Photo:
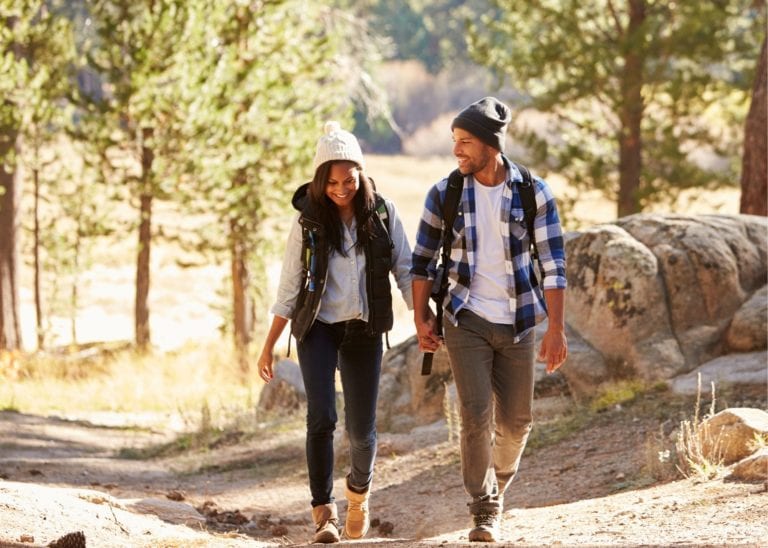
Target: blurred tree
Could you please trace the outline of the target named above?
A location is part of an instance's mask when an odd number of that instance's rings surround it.
[[[38,333],[37,338],[38,346],[42,346],[42,311],[40,283],[38,203],[42,163],[41,151],[54,137],[57,126],[66,122],[66,112],[61,105],[71,87],[72,65],[74,58],[73,33],[68,21],[57,14],[61,2],[37,0],[18,0],[4,3],[0,7],[0,71],[4,76],[0,81],[0,91],[4,97],[0,113],[0,349],[19,349],[22,344],[18,315],[17,263],[18,210],[22,184],[19,175],[19,169],[24,162],[33,181],[34,199],[33,256],[34,260],[35,294]]]
[[[387,59],[408,60],[416,59],[422,62],[429,72],[436,74],[446,68],[463,65],[471,62],[465,37],[467,20],[477,20],[480,14],[489,13],[490,7],[487,0],[335,0],[338,6],[360,17],[367,19],[373,33],[383,38],[388,42]]]
[[[744,149],[742,165],[740,213],[768,216],[768,99],[767,95],[768,63],[766,48],[766,38],[764,38],[755,76],[750,109],[746,120],[744,136]]]
[[[22,26],[21,17],[21,6],[4,7],[3,8],[0,40],[2,72],[7,77],[0,79],[0,90],[3,96],[3,102],[0,106],[0,185],[0,350],[15,350],[21,348],[22,342],[18,312],[19,308],[17,278],[18,267],[17,240],[18,213],[20,188],[16,175],[16,157],[19,144],[18,140],[20,123],[20,114],[16,104],[19,92],[27,76],[23,61],[20,35]]]
[[[33,193],[33,208],[32,247],[37,347],[43,349],[45,341],[42,282],[43,268],[41,257],[43,236],[40,221],[41,215],[40,206],[44,182],[50,188],[55,187],[60,170],[54,167],[54,154],[44,154],[55,149],[55,141],[63,135],[62,129],[70,125],[72,113],[70,99],[75,79],[75,60],[74,37],[72,26],[67,18],[61,15],[61,2],[42,2],[24,46],[25,58],[32,76],[25,87],[21,108],[23,114],[21,134],[26,146],[19,157],[32,179]]]
[[[489,12],[488,0],[336,0],[336,4],[359,19],[367,21],[370,28],[369,35],[381,41],[385,61],[413,61],[424,67],[431,81],[441,74],[457,75],[445,78],[456,84],[449,89],[434,89],[425,94],[417,91],[415,96],[411,94],[417,82],[391,82],[388,100],[389,108],[372,112],[366,110],[366,105],[356,104],[354,133],[361,139],[364,150],[374,150],[379,153],[397,153],[402,151],[402,140],[417,128],[429,123],[446,109],[455,109],[466,102],[466,95],[456,87],[478,84],[483,88],[484,82],[475,81],[477,71],[468,76],[466,68],[476,66],[469,56],[466,37],[466,20],[478,20],[479,14]],[[449,105],[443,104],[445,95],[456,99]],[[388,74],[378,80],[390,80]],[[414,74],[404,74],[405,79]],[[441,100],[435,100],[438,93]]]
[[[249,371],[248,350],[256,317],[254,307],[266,287],[266,268],[271,252],[282,246],[288,215],[278,215],[289,207],[289,192],[313,175],[310,168],[316,140],[320,137],[324,120],[334,118],[348,124],[355,97],[366,96],[368,80],[358,59],[373,56],[361,22],[320,2],[276,0],[245,4],[199,0],[191,3],[191,16],[180,43],[184,45],[176,75],[179,95],[173,103],[184,112],[181,121],[185,138],[178,143],[178,153],[187,160],[173,163],[182,167],[176,197],[184,201],[187,211],[205,214],[213,223],[186,235],[187,242],[202,251],[229,254],[232,304],[232,331],[242,374]]]
[[[165,151],[172,138],[165,130],[174,127],[167,123],[167,89],[175,83],[169,78],[177,49],[179,30],[183,28],[187,17],[186,2],[182,0],[93,0],[88,6],[93,25],[93,40],[84,45],[89,64],[104,80],[106,84],[105,100],[95,106],[89,127],[95,131],[92,137],[104,146],[104,167],[109,173],[108,180],[120,177],[120,183],[128,187],[139,213],[134,320],[136,349],[146,350],[151,343],[148,299],[150,284],[150,254],[152,242],[153,200],[167,196],[166,181],[153,166],[156,155]]]
[[[497,71],[501,79],[509,78],[530,94],[529,107],[550,114],[549,136],[516,127],[539,154],[539,160],[549,159],[554,167],[580,188],[597,188],[617,202],[618,217],[641,211],[648,203],[675,199],[684,188],[710,188],[734,182],[736,173],[707,169],[706,162],[723,157],[734,162],[738,156],[738,135],[756,54],[765,31],[765,5],[747,0],[712,0],[701,2],[659,2],[652,0],[590,0],[568,0],[529,2],[522,0],[492,0],[497,12],[483,18],[480,24],[469,22],[472,57]]]

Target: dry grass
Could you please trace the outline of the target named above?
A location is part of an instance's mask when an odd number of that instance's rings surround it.
[[[254,409],[262,384],[258,382],[240,383],[235,361],[227,345],[219,342],[196,346],[188,346],[173,352],[138,355],[128,351],[78,361],[62,356],[42,356],[17,357],[13,367],[0,370],[0,408],[45,415],[55,414],[73,417],[83,416],[107,423],[117,419],[119,414],[127,414],[134,425],[149,427],[161,426],[179,431],[221,427],[230,424],[246,411]]]
[[[701,373],[698,376],[697,395],[693,419],[681,422],[676,445],[679,471],[686,477],[694,477],[706,480],[716,477],[723,470],[723,445],[719,434],[711,432],[707,419],[715,414],[715,384],[711,383],[711,402],[709,413],[702,418],[700,414],[701,390]]]

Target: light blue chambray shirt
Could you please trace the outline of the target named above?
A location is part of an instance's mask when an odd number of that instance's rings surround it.
[[[348,255],[344,256],[334,250],[330,253],[327,279],[322,297],[317,319],[326,323],[334,323],[357,319],[368,321],[368,309],[365,268],[366,264],[365,254],[354,249],[356,238],[356,223],[354,219],[350,228],[344,227],[343,246]],[[303,279],[303,267],[301,259],[302,231],[299,222],[300,212],[294,218],[286,247],[276,301],[271,310],[273,314],[288,319],[292,317]],[[392,251],[392,270],[396,283],[409,310],[413,309],[410,267],[411,267],[411,249],[401,221],[393,202],[385,198],[389,219],[389,233],[394,247]]]

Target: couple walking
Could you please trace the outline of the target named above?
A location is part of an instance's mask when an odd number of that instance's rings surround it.
[[[292,202],[297,211],[287,243],[273,319],[257,364],[263,381],[271,381],[274,346],[288,323],[297,342],[299,362],[308,399],[306,450],[315,542],[327,543],[364,537],[370,525],[369,508],[377,444],[376,407],[383,351],[381,335],[393,325],[391,273],[414,318],[420,349],[432,353],[445,343],[460,402],[462,473],[473,523],[468,540],[486,542],[499,540],[503,496],[516,472],[531,427],[534,378],[534,325],[548,316],[548,328],[540,344],[538,359],[545,362],[548,373],[556,370],[568,357],[564,328],[565,257],[561,228],[554,197],[545,180],[531,177],[502,153],[511,110],[494,97],[486,97],[464,108],[452,122],[453,151],[463,185],[454,221],[447,268],[448,290],[441,305],[445,318],[444,333],[438,332],[438,320],[427,302],[438,275],[437,264],[443,242],[443,215],[446,205],[448,176],[429,189],[412,252],[394,203],[374,191],[357,138],[331,121],[317,144],[313,179],[296,190]],[[333,435],[337,420],[335,401],[335,371],[339,369],[344,397],[345,425],[350,443],[350,467],[345,480],[346,518],[342,529],[333,493]],[[526,221],[522,186],[531,184],[536,207],[530,227]],[[534,275],[530,244],[535,245],[542,281]]]

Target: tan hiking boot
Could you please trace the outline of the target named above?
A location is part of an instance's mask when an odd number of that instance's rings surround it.
[[[345,492],[348,504],[345,527],[344,530],[345,536],[351,539],[356,539],[364,537],[368,531],[370,524],[370,518],[368,506],[368,502],[370,494],[370,485],[365,493],[358,493],[350,489],[347,481]]]
[[[312,512],[313,520],[316,526],[316,531],[313,539],[313,543],[335,543],[340,541],[340,537],[338,523],[338,515],[336,503],[331,503],[318,506],[312,508]]]
[[[470,530],[468,537],[469,541],[474,542],[495,542],[499,539],[500,533],[500,513],[480,513],[473,516],[474,528]]]

